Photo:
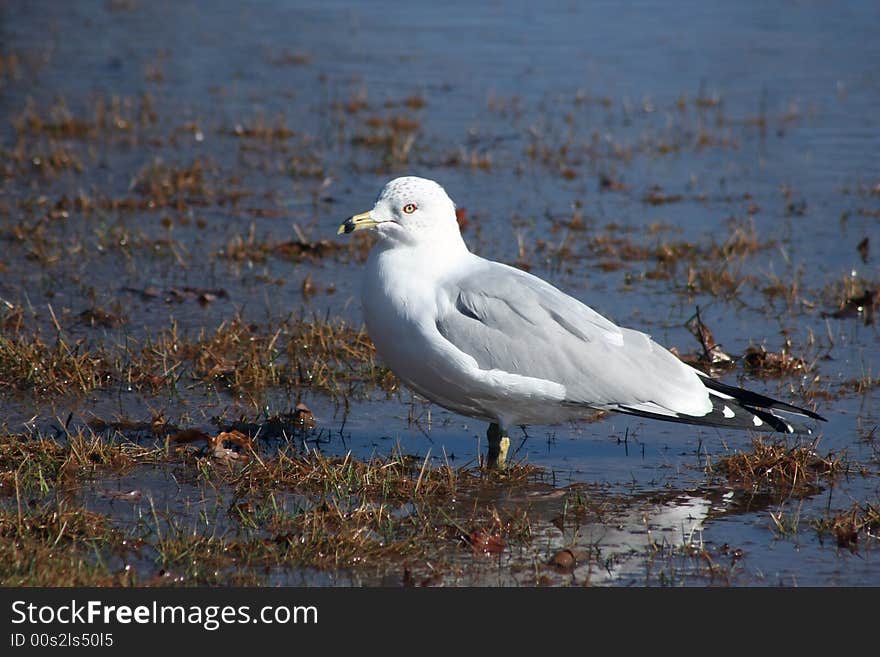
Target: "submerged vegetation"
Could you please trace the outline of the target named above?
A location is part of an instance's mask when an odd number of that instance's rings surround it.
[[[600,488],[574,485],[559,489],[549,486],[543,470],[519,463],[502,472],[466,466],[453,467],[447,459],[413,458],[396,451],[384,458],[331,457],[297,448],[293,442],[271,449],[239,431],[210,435],[190,429],[174,432],[157,428],[158,438],[149,445],[85,430],[56,439],[43,436],[4,435],[0,442],[0,582],[5,586],[264,584],[274,581],[321,581],[377,582],[407,586],[478,582],[496,579],[523,584],[586,584],[644,576],[646,583],[669,583],[669,577],[727,582],[736,573],[722,563],[734,551],[733,567],[742,562],[742,550],[706,547],[695,534],[668,542],[665,514],[678,519],[681,506],[700,530],[701,516],[686,510],[702,498],[617,497]],[[767,486],[781,497],[804,495],[819,480],[839,476],[848,467],[835,457],[819,457],[811,449],[768,446],[756,441],[753,452],[728,456],[710,470],[754,490]],[[876,541],[876,510],[870,506],[833,519],[816,518],[816,529],[849,544]],[[620,530],[648,523],[647,539],[634,541]],[[166,475],[174,479],[176,491],[171,498],[161,492]],[[600,543],[594,542],[595,531],[608,535]],[[741,513],[735,504],[726,513]]]
[[[272,569],[332,571],[358,569],[360,577],[387,578],[390,570],[401,580],[416,577],[430,581],[458,564],[530,539],[525,515],[498,513],[496,491],[521,489],[539,475],[534,469],[519,464],[503,474],[414,460],[396,452],[388,458],[363,461],[298,452],[292,445],[271,454],[260,454],[250,440],[241,440],[236,458],[229,458],[230,448],[199,450],[179,434],[167,437],[166,444],[151,447],[107,440],[91,432],[68,435],[63,444],[47,438],[6,435],[0,442],[0,534],[4,537],[0,567],[0,580],[5,585],[120,585],[262,583]],[[196,506],[186,511],[157,507],[149,491],[105,488],[114,482],[138,482],[157,467],[168,468]],[[133,506],[143,509],[133,520],[123,510]]]

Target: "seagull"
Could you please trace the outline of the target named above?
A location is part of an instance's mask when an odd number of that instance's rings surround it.
[[[510,427],[558,423],[583,417],[593,410],[611,411],[663,421],[794,434],[808,429],[787,416],[825,420],[817,413],[721,382],[688,365],[640,331],[621,327],[542,279],[513,267],[480,257],[468,249],[461,235],[453,202],[438,182],[408,175],[386,183],[371,210],[348,218],[339,228],[338,235],[371,229],[378,238],[370,252],[363,277],[362,301],[364,322],[379,355],[404,384],[430,401],[459,414],[489,422],[487,465],[502,468],[508,456]]]

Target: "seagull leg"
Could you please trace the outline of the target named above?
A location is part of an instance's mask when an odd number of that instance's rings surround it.
[[[507,431],[502,428],[496,423],[491,423],[487,431],[488,446],[487,463],[488,467],[502,469],[506,466],[506,459],[510,444],[510,440],[507,435]]]

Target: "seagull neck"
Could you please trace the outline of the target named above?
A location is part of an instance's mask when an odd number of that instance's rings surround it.
[[[391,239],[382,240],[378,246],[379,250],[400,250],[416,253],[419,260],[433,269],[437,264],[456,261],[471,254],[470,253],[459,231],[443,231],[438,230],[420,233],[417,240],[408,235],[396,235]]]
[[[459,235],[457,240],[444,240],[439,243],[429,240],[401,241],[378,243],[370,255],[370,266],[382,272],[380,277],[384,282],[394,281],[393,287],[396,291],[402,285],[414,285],[424,287],[420,281],[442,278],[459,268],[462,262],[472,256]],[[401,281],[401,272],[405,273]]]
[[[413,252],[423,267],[436,273],[444,271],[455,266],[463,259],[472,256],[459,232],[455,231],[454,233],[442,233],[428,240],[421,240],[416,244],[412,245]]]

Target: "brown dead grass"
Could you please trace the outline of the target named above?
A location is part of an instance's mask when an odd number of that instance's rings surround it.
[[[91,345],[81,338],[72,343],[61,330],[53,340],[30,332],[20,313],[8,312],[0,327],[0,385],[7,390],[30,391],[49,396],[85,392],[119,383],[152,390],[176,386],[181,381],[195,381],[235,391],[255,391],[273,387],[316,390],[346,400],[376,386],[390,392],[398,386],[396,378],[376,360],[375,350],[365,331],[341,321],[295,318],[270,327],[249,323],[236,316],[212,330],[202,329],[193,336],[184,336],[176,323],[143,344],[131,339],[123,343]]]
[[[812,521],[812,525],[820,537],[829,534],[833,537],[838,547],[847,549],[854,553],[858,552],[860,547],[870,542],[877,542],[880,538],[880,507],[867,503],[863,504],[855,503],[850,509],[829,515],[823,518]]]
[[[270,454],[260,454],[251,437],[231,431],[211,436],[188,430],[209,448],[197,450],[191,442],[171,436],[165,446],[148,448],[129,443],[111,443],[87,431],[73,434],[64,442],[24,436],[4,436],[0,442],[0,483],[10,483],[0,506],[0,579],[4,585],[166,585],[186,583],[260,583],[267,568],[400,568],[428,560],[438,568],[465,549],[476,554],[496,554],[529,539],[529,523],[523,515],[501,516],[493,506],[499,490],[524,486],[537,474],[535,469],[515,464],[504,473],[458,468],[396,453],[367,461],[299,453],[292,445]],[[226,511],[231,525],[227,530],[199,530],[175,518],[175,509],[151,509],[152,519],[128,527],[74,502],[94,478],[118,475],[144,465],[174,467],[178,480],[222,494],[233,502]],[[229,444],[241,448],[232,459]],[[137,563],[137,568],[121,567],[123,563]]]
[[[87,392],[103,385],[112,378],[113,369],[103,349],[91,351],[81,342],[70,343],[61,337],[47,342],[40,336],[27,336],[22,333],[10,335],[0,334],[0,388],[11,390],[32,390],[41,394],[63,394],[71,392]]]
[[[722,457],[709,467],[709,472],[724,476],[732,486],[756,493],[768,494],[778,498],[799,497],[813,494],[819,490],[823,481],[829,482],[847,471],[848,467],[842,458],[833,454],[821,456],[815,451],[815,444],[790,446],[783,442],[766,443],[760,437],[752,440],[752,449],[748,452],[739,452]]]

